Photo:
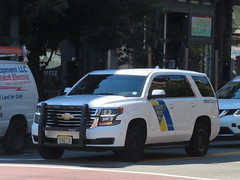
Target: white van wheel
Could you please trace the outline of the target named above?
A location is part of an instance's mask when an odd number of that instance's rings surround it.
[[[11,120],[8,128],[6,132],[2,141],[2,146],[4,151],[9,154],[16,154],[20,153],[24,150],[26,143],[27,136],[26,129],[27,127],[25,122],[21,120],[14,119],[12,120]]]

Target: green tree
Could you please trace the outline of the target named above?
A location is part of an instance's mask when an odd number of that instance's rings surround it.
[[[66,23],[68,31],[73,36],[69,38],[76,41],[80,39],[75,37],[85,37],[88,41],[91,44],[98,49],[106,50],[118,48],[125,44],[129,47],[134,49],[136,59],[142,59],[147,53],[147,47],[151,46],[152,50],[156,48],[160,41],[162,36],[157,25],[157,21],[162,11],[156,0],[90,0],[92,1],[84,0],[81,1],[77,0],[72,0],[69,4],[69,9],[66,15],[67,19]]]
[[[47,49],[50,49],[52,52],[56,50],[63,39],[68,39],[74,42],[79,47],[83,38],[96,49],[105,51],[109,49],[115,49],[121,47],[122,43],[134,49],[134,54],[136,59],[142,59],[142,63],[144,63],[146,59],[147,47],[156,48],[159,43],[161,36],[156,25],[156,21],[161,13],[161,9],[158,5],[157,0],[24,0],[22,18],[23,22],[22,26],[22,30],[27,47],[30,51],[29,60],[30,58],[30,65],[32,68],[38,83],[40,91],[41,90],[42,74],[47,65],[40,67],[39,64],[39,56],[45,54]]]
[[[27,47],[30,52],[29,57],[29,65],[33,72],[38,87],[39,95],[40,100],[44,99],[43,94],[43,73],[51,59],[52,55],[50,57],[48,61],[40,67],[40,61],[39,56],[46,54],[47,49],[50,49],[52,53],[58,49],[60,42],[64,39],[64,35],[62,30],[64,26],[62,19],[64,19],[65,13],[68,7],[68,0],[33,0],[35,1],[30,0],[26,0],[23,5],[22,18],[22,34],[24,37],[24,43],[26,43]]]

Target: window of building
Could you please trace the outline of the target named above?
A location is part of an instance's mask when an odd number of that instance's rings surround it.
[[[203,1],[202,4],[205,5],[211,5],[213,3],[210,1]]]
[[[233,77],[239,75],[240,73],[240,6],[234,6],[233,8],[233,12],[232,29],[232,33],[233,31],[232,37],[231,54],[231,69],[232,75]]]
[[[177,0],[177,2],[185,2],[186,4],[187,0]]]
[[[190,0],[190,3],[195,4],[199,4],[199,0]]]
[[[195,71],[202,72],[206,73],[210,78],[211,76],[211,51],[212,49],[211,44],[207,43],[191,42],[189,46],[190,48],[191,46],[189,53],[189,59],[190,57],[189,63],[189,67],[190,69]]]
[[[185,48],[187,47],[187,39],[189,26],[188,25],[189,21],[188,14],[184,13],[180,13],[173,12],[169,13],[168,12],[167,21],[167,33],[166,33],[168,41],[166,44],[166,67],[169,68],[178,68],[183,69],[184,67]]]
[[[177,2],[187,3],[196,4],[211,5],[212,5],[213,1],[211,0],[174,0]]]

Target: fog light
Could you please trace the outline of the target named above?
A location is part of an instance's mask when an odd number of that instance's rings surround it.
[[[232,127],[237,127],[236,123],[232,123],[232,125],[231,123]]]

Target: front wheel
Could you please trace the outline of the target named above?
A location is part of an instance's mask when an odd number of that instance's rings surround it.
[[[188,146],[185,148],[187,155],[192,156],[203,156],[207,153],[209,145],[209,138],[210,132],[209,128],[206,123],[197,123],[194,129],[193,134],[190,141]]]
[[[3,138],[2,143],[3,150],[8,154],[16,154],[21,153],[24,149],[26,144],[27,136],[27,132],[26,134],[27,128],[27,126],[25,122],[21,120],[17,119],[13,119],[10,123],[8,128]]]
[[[143,154],[144,150],[144,139],[143,134],[140,127],[138,126],[133,126],[129,128],[127,133],[125,145],[123,149],[121,150],[115,150],[114,152],[118,157],[121,161],[132,162],[136,162],[140,160]]]
[[[60,159],[64,152],[64,149],[62,148],[50,147],[46,147],[42,146],[38,148],[38,151],[41,157],[45,159]]]

